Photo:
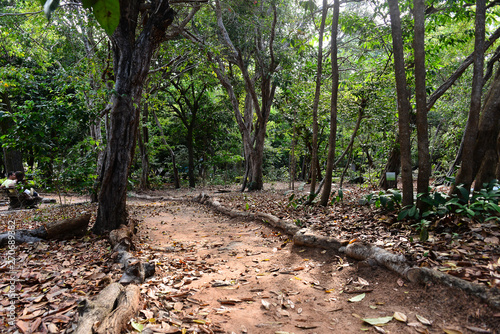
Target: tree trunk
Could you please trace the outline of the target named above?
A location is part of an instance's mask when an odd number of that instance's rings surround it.
[[[172,159],[173,169],[173,173],[174,185],[175,189],[179,189],[180,187],[180,183],[178,171],[177,166],[176,168],[175,154],[171,147],[168,144],[165,138],[165,136],[162,128],[160,123],[154,110],[152,110],[154,118],[160,132],[160,135],[164,145],[168,148],[169,151]]]
[[[188,160],[188,171],[189,187],[193,188],[195,187],[195,183],[194,162],[194,156],[193,129],[193,124],[190,124],[188,128],[187,138]]]
[[[400,12],[397,0],[388,0],[391,22],[391,30],[393,42],[395,74],[397,95],[399,118],[399,137],[401,160],[401,170],[403,197],[402,204],[404,206],[413,204],[413,188],[411,158],[410,127],[410,113],[411,107],[409,101],[405,71],[404,60],[404,54],[400,16]]]
[[[474,152],[475,148],[476,140],[478,136],[478,128],[481,105],[481,101],[483,82],[485,23],[485,0],[477,0],[476,5],[475,34],[474,61],[474,65],[471,98],[469,114],[464,137],[464,145],[461,166],[456,178],[456,184],[451,186],[450,193],[457,193],[458,196],[462,196],[460,191],[456,191],[456,185],[463,184],[466,189],[470,190],[473,181],[475,176],[476,166],[480,161],[475,160],[476,153]],[[467,203],[468,198],[461,198]]]
[[[323,47],[323,37],[325,24],[328,8],[327,0],[323,0],[322,15],[319,33],[319,41],[317,61],[316,83],[314,100],[313,101],[313,111],[312,109],[313,121],[312,127],[313,129],[312,148],[311,169],[311,175],[310,194],[308,202],[310,203],[314,198],[316,188],[317,170],[315,167],[318,160],[318,108],[321,89],[322,69]]]
[[[400,173],[401,161],[399,146],[397,143],[397,139],[392,149],[391,153],[379,181],[379,187],[385,190],[387,190],[393,186],[397,188],[397,178]],[[395,172],[396,176],[395,184],[393,185],[389,184],[386,177],[386,172]]]
[[[431,171],[429,149],[428,125],[426,99],[425,50],[424,38],[425,36],[425,0],[414,0],[414,8],[413,12],[415,24],[414,25],[414,48],[415,70],[415,85],[416,107],[416,117],[418,144],[418,167],[419,165],[417,184],[417,193],[428,193],[429,181]],[[417,204],[422,210],[424,203],[418,200]]]
[[[477,139],[473,151],[473,156],[472,161],[474,162],[472,172],[475,178],[474,187],[478,191],[484,183],[488,183],[492,180],[497,178],[497,172],[496,171],[499,159],[499,155],[497,141],[499,137],[500,127],[500,96],[498,93],[500,90],[500,69],[496,74],[485,99],[479,123]]]
[[[102,138],[101,125],[102,121],[101,117],[97,117],[90,125],[90,133],[93,140],[97,143],[94,147],[97,152],[96,171],[97,178],[94,182],[93,188],[91,192],[91,202],[93,203],[98,202],[99,182],[100,176],[102,173],[103,164],[104,160],[105,152],[102,147],[103,147],[103,142]]]
[[[6,174],[10,171],[24,171],[22,154],[19,150],[3,146],[3,153],[4,163]],[[10,116],[0,118],[0,125],[1,135],[7,135],[10,128],[14,126],[14,122]],[[4,91],[1,95],[1,101],[0,105],[3,105],[3,108],[8,114],[12,115],[13,111],[10,102],[7,91]]]
[[[332,185],[332,180],[335,158],[336,139],[337,129],[337,114],[338,94],[339,76],[337,39],[338,33],[339,9],[339,0],[334,0],[334,9],[331,30],[331,55],[332,83],[330,115],[330,130],[328,148],[328,155],[324,181],[324,186],[320,201],[320,205],[324,206],[328,206]]]
[[[139,133],[139,145],[141,160],[141,170],[140,189],[147,190],[145,189],[150,189],[149,176],[149,154],[148,150],[149,134],[147,124],[149,116],[148,104],[146,102],[142,110],[142,115],[143,113],[141,130]]]
[[[120,23],[111,37],[113,45],[115,84],[110,115],[110,127],[100,193],[99,198],[99,206],[93,231],[98,234],[118,228],[122,224],[126,225],[127,220],[126,197],[128,174],[134,151],[139,119],[139,105],[141,100],[143,85],[148,73],[153,52],[164,39],[167,27],[172,23],[175,13],[169,6],[168,1],[152,2],[148,18],[142,30],[136,38],[139,19],[139,13],[141,1],[130,1],[120,0]]]

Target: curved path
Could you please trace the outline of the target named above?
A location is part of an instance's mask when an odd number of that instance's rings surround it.
[[[136,243],[143,258],[158,262],[155,278],[142,286],[145,306],[138,321],[150,319],[148,332],[175,333],[181,328],[198,328],[201,332],[246,333],[359,333],[362,328],[372,332],[405,333],[443,333],[447,330],[457,330],[451,333],[495,333],[500,323],[500,315],[478,300],[458,290],[437,286],[422,286],[408,282],[385,269],[352,260],[335,251],[296,246],[285,236],[268,224],[220,215],[200,204],[174,201],[143,202],[134,200],[131,204],[133,215],[144,221],[139,226]],[[383,318],[374,322],[381,322],[393,317],[386,325],[375,328],[360,319]]]

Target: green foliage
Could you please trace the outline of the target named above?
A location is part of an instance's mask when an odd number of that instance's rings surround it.
[[[387,192],[383,191],[376,193],[372,193],[364,197],[364,203],[374,204],[378,208],[383,208],[390,211],[401,207],[402,196],[400,191],[395,189],[389,189]]]
[[[92,11],[96,19],[110,37],[119,24],[120,16],[120,9],[119,0],[82,0],[83,7]],[[45,14],[49,20],[53,13],[59,6],[60,0],[47,0],[43,5]]]
[[[341,188],[339,188],[336,197],[335,194],[335,190],[332,194],[332,199],[330,203],[330,205],[333,205],[334,203],[338,203],[343,201],[343,189]]]
[[[441,217],[452,213],[464,216],[481,221],[486,220],[499,220],[500,208],[498,204],[500,200],[500,185],[497,180],[492,180],[491,182],[483,184],[482,188],[470,195],[466,188],[461,185],[455,187],[460,192],[460,196],[457,194],[448,195],[437,192],[433,192],[426,194],[418,194],[417,198],[425,204],[426,210],[422,214],[415,204],[403,208],[398,215],[399,220],[407,219],[418,220],[422,218],[437,217]],[[463,200],[466,197],[467,201]]]

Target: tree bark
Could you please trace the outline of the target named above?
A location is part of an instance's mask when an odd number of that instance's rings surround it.
[[[66,240],[75,237],[81,237],[86,234],[91,214],[85,214],[75,218],[71,218],[60,221],[50,222],[36,229],[28,230],[18,230],[0,234],[0,247],[8,243],[9,238],[9,234],[14,236],[16,243],[33,242],[44,240],[54,239],[59,240]]]
[[[316,166],[316,162],[318,161],[318,108],[321,89],[322,70],[323,58],[323,37],[326,18],[328,11],[328,7],[327,0],[323,0],[321,23],[319,31],[319,41],[317,61],[316,83],[315,90],[315,94],[313,102],[313,107],[312,111],[313,119],[312,130],[313,128],[311,166]],[[311,168],[311,176],[310,193],[308,202],[311,203],[315,196],[317,176],[318,177],[316,168]]]
[[[126,224],[127,218],[126,201],[127,181],[136,141],[139,117],[139,105],[141,100],[143,86],[149,70],[151,58],[154,51],[165,38],[165,32],[168,26],[172,23],[175,13],[170,7],[168,1],[153,1],[148,12],[149,16],[141,32],[137,31],[141,1],[130,1],[120,0],[120,23],[111,37],[113,45],[115,84],[110,115],[110,128],[99,199],[99,206],[93,230],[97,235],[117,228],[122,224]]]
[[[3,154],[5,170],[8,174],[9,171],[24,171],[23,162],[23,157],[21,151],[16,149],[3,146]],[[3,108],[7,113],[0,119],[0,129],[2,135],[7,135],[10,128],[13,128],[14,122],[10,116],[4,116],[8,114],[12,115],[13,111],[10,102],[7,91],[3,91],[5,92],[1,93],[0,106],[3,105]]]
[[[397,0],[388,0],[391,22],[391,30],[393,42],[395,74],[397,95],[399,118],[399,139],[401,159],[401,170],[403,197],[402,204],[404,206],[413,204],[413,188],[411,158],[410,127],[410,113],[411,107],[409,101],[405,71],[404,60],[404,55],[400,16],[400,12]]]
[[[327,165],[325,171],[324,188],[321,196],[320,203],[323,207],[328,205],[332,186],[332,180],[335,158],[336,139],[337,131],[337,120],[338,98],[339,75],[337,39],[338,35],[339,7],[339,0],[334,0],[333,9],[334,7],[331,30],[331,52],[330,56],[331,58],[332,80],[331,103],[330,110],[330,130],[328,146],[328,150]]]
[[[478,191],[484,183],[488,183],[492,180],[497,178],[497,167],[499,159],[499,150],[498,143],[500,128],[500,96],[498,93],[500,90],[500,70],[498,70],[486,96],[479,123],[477,139],[474,145],[472,162],[474,163],[472,172],[475,178],[474,187]]]
[[[414,7],[413,11],[414,19],[414,48],[415,70],[415,85],[416,107],[416,116],[418,147],[418,166],[417,193],[428,193],[429,181],[431,170],[429,149],[428,121],[427,117],[426,94],[425,43],[424,39],[425,35],[425,0],[414,0]],[[424,202],[418,201],[417,204],[419,208],[423,209]]]
[[[476,140],[478,136],[478,128],[481,105],[481,99],[483,82],[485,24],[485,0],[477,0],[476,5],[475,34],[474,61],[474,65],[471,98],[469,114],[464,137],[464,145],[462,159],[462,163],[456,178],[456,183],[450,188],[450,194],[455,193],[459,196],[462,196],[460,191],[457,192],[456,185],[463,184],[466,189],[470,190],[472,184],[475,176],[475,170],[477,170],[475,164],[479,162],[474,159],[475,153],[474,151]],[[462,198],[463,201],[467,202],[469,198]]]

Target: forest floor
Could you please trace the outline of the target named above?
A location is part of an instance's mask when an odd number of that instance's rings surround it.
[[[288,206],[287,184],[266,184],[265,191],[241,194],[236,187],[220,187],[147,192],[157,200],[146,200],[129,197],[129,213],[139,222],[134,255],[142,259],[156,262],[156,274],[140,286],[144,305],[128,329],[150,333],[357,333],[364,331],[377,333],[500,333],[500,312],[464,292],[439,285],[423,286],[411,283],[384,268],[372,267],[330,250],[296,246],[280,231],[263,222],[228,217],[215,212],[208,207],[194,202],[159,200],[159,196],[189,199],[203,192],[219,200],[222,205],[238,210],[268,212],[324,234],[349,242],[355,239],[374,244],[396,253],[404,254],[411,263],[431,267],[486,286],[499,286],[499,225],[459,221],[441,221],[447,229],[432,229],[429,241],[420,243],[414,229],[398,222],[392,214],[358,204],[358,199],[369,189],[352,186],[344,191],[344,200],[328,208]],[[0,268],[2,332],[43,333],[71,333],[75,325],[77,304],[81,298],[94,296],[110,281],[118,281],[122,270],[112,262],[109,244],[105,238],[90,235],[78,240],[54,241],[16,245],[16,272],[9,272],[5,265]],[[40,209],[6,212],[0,216],[3,232],[9,221],[14,221],[18,229],[37,227],[45,221],[88,211],[95,215],[96,206],[89,203],[64,207],[64,213],[59,205],[41,205]],[[14,276],[17,280],[16,291],[20,296],[16,301],[16,326],[8,326],[9,280]],[[86,199],[66,196],[64,202],[79,202]],[[375,319],[371,322],[385,325],[373,326],[361,319]]]

